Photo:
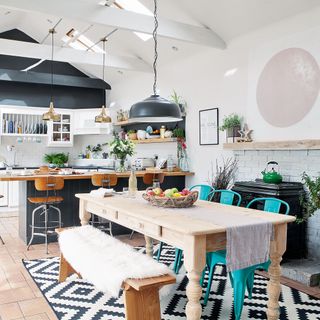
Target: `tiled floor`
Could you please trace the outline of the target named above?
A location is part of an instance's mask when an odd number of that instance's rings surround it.
[[[25,244],[18,238],[18,219],[10,214],[5,215],[1,212],[0,221],[0,234],[5,242],[5,245],[0,244],[0,320],[24,319],[31,320],[40,320],[57,319],[56,317],[39,290],[25,269],[21,261],[23,259],[34,259],[46,257],[43,245],[33,245],[28,252]],[[320,299],[320,288],[310,288],[286,278],[282,278],[283,283],[314,296]],[[141,235],[135,234],[133,240],[129,240],[127,236],[120,237],[122,240],[135,246],[144,245],[144,239]],[[59,254],[59,249],[57,243],[49,244],[50,256],[55,256]]]

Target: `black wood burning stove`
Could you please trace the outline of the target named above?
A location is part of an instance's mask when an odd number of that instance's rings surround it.
[[[302,212],[301,199],[304,199],[305,193],[302,183],[296,182],[285,182],[277,184],[264,183],[262,180],[258,179],[255,181],[244,181],[236,182],[233,187],[232,190],[241,194],[242,198],[241,206],[246,206],[252,199],[260,197],[274,197],[286,201],[290,206],[290,215],[294,215],[302,218]],[[287,244],[287,249],[284,255],[284,259],[293,259],[306,258],[307,254],[306,243],[306,223],[297,224],[295,222],[288,225]]]

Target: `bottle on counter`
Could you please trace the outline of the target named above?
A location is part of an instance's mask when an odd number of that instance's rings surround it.
[[[129,195],[133,197],[134,197],[137,190],[137,179],[136,175],[135,170],[134,168],[131,168],[131,173],[129,179],[128,188],[129,186]]]
[[[167,162],[167,171],[172,172],[174,169],[174,162],[173,157],[172,155],[168,155]]]
[[[163,139],[165,138],[165,134],[166,128],[163,124],[160,128],[160,138]]]

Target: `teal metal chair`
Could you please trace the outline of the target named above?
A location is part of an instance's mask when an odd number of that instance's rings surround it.
[[[216,195],[220,195],[219,203],[223,204],[228,205],[233,205],[234,201],[236,206],[239,206],[242,200],[242,198],[240,194],[234,191],[230,190],[212,190],[207,196],[206,200],[211,201],[214,197]],[[178,274],[182,264],[181,262],[182,258],[182,253],[184,252],[180,249],[176,249],[176,257],[173,271],[177,274]]]
[[[212,186],[203,184],[197,184],[199,185],[195,185],[189,188],[190,192],[192,190],[198,190],[199,192],[199,197],[197,197],[201,200],[208,200],[209,193],[210,195],[214,189]],[[180,268],[177,268],[178,264],[177,266],[178,261],[181,261],[181,254],[182,250],[176,248],[175,256],[175,260],[174,264],[173,269],[175,273],[178,273]],[[160,242],[159,248],[157,254],[157,261],[159,261],[161,256],[161,254],[163,247],[163,242]]]
[[[234,311],[236,320],[240,320],[245,296],[245,289],[247,289],[249,299],[252,299],[252,294],[254,282],[254,273],[256,269],[261,269],[267,271],[271,263],[270,260],[264,263],[255,265],[242,269],[230,272],[229,274],[234,293]],[[206,262],[209,273],[208,281],[204,301],[204,305],[206,305],[209,297],[215,266],[218,264],[226,264],[226,253],[225,249],[220,251],[207,253]],[[289,213],[290,209],[289,205],[285,201],[275,198],[256,198],[249,202],[246,208],[250,208],[254,204],[264,202],[263,210],[268,212],[279,213],[282,204],[285,208],[285,214]],[[200,283],[203,287],[205,273],[204,269]]]

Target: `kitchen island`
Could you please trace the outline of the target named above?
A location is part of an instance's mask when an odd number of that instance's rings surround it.
[[[75,226],[80,225],[78,213],[79,209],[79,201],[74,195],[78,193],[86,193],[98,188],[92,185],[91,180],[92,175],[98,173],[116,173],[118,177],[117,185],[113,188],[117,191],[122,191],[123,187],[128,187],[128,179],[131,172],[116,172],[112,171],[104,172],[98,172],[87,172],[79,174],[57,175],[64,178],[64,188],[57,193],[65,199],[59,204],[62,214],[62,222],[64,227]],[[34,180],[39,177],[48,177],[48,175],[31,174],[29,175],[22,175],[16,174],[14,170],[10,175],[4,174],[0,174],[0,181],[19,181],[19,237],[26,243],[28,243],[30,236],[31,213],[36,206],[28,201],[28,197],[35,197],[46,196],[46,192],[37,191],[34,186]],[[175,187],[179,189],[183,189],[185,185],[185,177],[195,175],[191,172],[174,171],[172,172],[164,171],[165,179],[161,186],[164,189]],[[136,171],[138,190],[143,190],[147,187],[143,182],[143,176],[146,171]],[[116,235],[130,233],[130,230],[118,225],[113,224],[113,233]],[[43,239],[36,236],[33,243],[41,243]],[[55,241],[56,237],[51,237],[50,240]]]

